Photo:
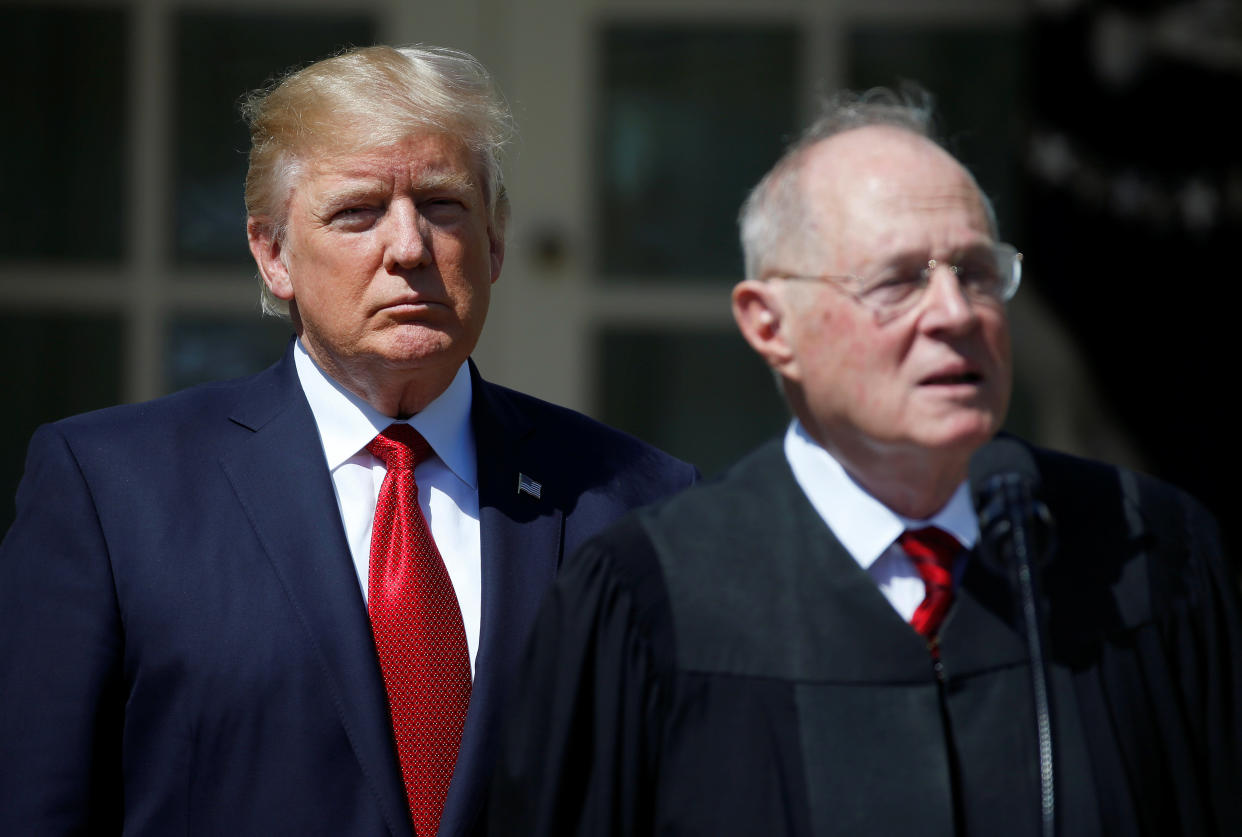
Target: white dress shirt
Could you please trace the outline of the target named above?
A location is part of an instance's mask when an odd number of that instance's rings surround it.
[[[421,433],[436,454],[415,467],[420,506],[447,569],[460,606],[468,646],[472,676],[478,647],[481,612],[481,562],[476,450],[471,420],[472,390],[467,364],[462,365],[446,391],[407,422]],[[371,533],[375,507],[386,469],[382,461],[365,450],[365,446],[380,432],[397,420],[384,415],[324,373],[305,351],[299,339],[294,350],[296,370],[316,423],[335,492],[339,510],[364,600],[367,595]]]
[[[910,559],[895,542],[904,530],[936,526],[952,534],[968,551],[977,541],[980,533],[967,482],[961,484],[944,507],[927,520],[916,520],[898,515],[864,490],[827,451],[811,438],[796,418],[788,427],[784,440],[784,451],[796,480],[813,506],[845,548],[871,577],[897,612],[908,622],[925,596],[925,585]],[[965,552],[954,566],[954,584],[960,579],[965,560]]]

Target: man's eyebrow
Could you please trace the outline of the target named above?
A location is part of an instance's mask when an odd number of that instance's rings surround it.
[[[380,194],[387,194],[389,187],[383,180],[366,178],[347,182],[338,186],[326,189],[319,197],[318,205],[329,211],[357,201],[369,200]],[[475,181],[468,173],[457,171],[431,171],[422,174],[411,184],[414,191],[418,193],[445,192],[456,194],[466,194],[474,188]]]
[[[460,171],[431,171],[420,175],[412,184],[413,189],[420,192],[446,191],[459,192],[468,192],[476,185],[474,179],[467,173]]]
[[[341,186],[327,189],[320,195],[319,204],[325,207],[333,207],[359,200],[368,199],[383,190],[383,184],[377,180],[360,180],[347,183]]]

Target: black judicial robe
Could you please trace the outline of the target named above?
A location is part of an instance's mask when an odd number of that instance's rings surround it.
[[[797,485],[776,440],[742,461],[721,478],[628,518],[589,543],[563,569],[536,627],[492,800],[492,834],[503,835],[1038,835],[1040,821],[1037,741],[1025,638],[1009,581],[972,555],[941,633],[943,680],[935,673],[926,647],[834,537]],[[1042,585],[1048,622],[1058,835],[1242,835],[1242,629],[1234,580],[1227,578],[1215,523],[1196,502],[1170,485],[1109,466],[1036,449],[1046,499],[1058,524],[1058,546]]]

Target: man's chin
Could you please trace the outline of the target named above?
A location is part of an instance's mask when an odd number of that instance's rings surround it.
[[[1002,421],[991,411],[955,411],[951,414],[927,421],[917,428],[914,435],[921,445],[929,449],[962,451],[970,453],[987,443],[1000,428]]]
[[[447,333],[443,330],[410,324],[397,329],[392,329],[373,345],[371,352],[377,361],[390,368],[407,368],[416,369],[447,364],[460,365],[473,349],[474,341],[464,341],[460,336]]]

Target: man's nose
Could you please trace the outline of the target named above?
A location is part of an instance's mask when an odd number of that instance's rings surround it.
[[[432,255],[427,226],[412,201],[401,200],[391,203],[386,220],[385,263],[386,268],[391,271],[416,268],[430,263]]]
[[[924,325],[928,327],[958,329],[972,325],[977,317],[975,306],[960,283],[955,269],[950,264],[939,264],[931,270],[923,301],[925,311],[923,317]]]

